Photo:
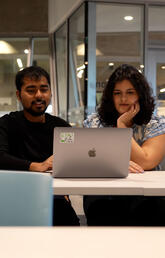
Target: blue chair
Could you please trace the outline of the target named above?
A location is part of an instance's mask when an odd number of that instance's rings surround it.
[[[26,172],[4,171],[0,170],[0,226],[52,226],[53,199],[52,177],[48,174],[32,172]]]

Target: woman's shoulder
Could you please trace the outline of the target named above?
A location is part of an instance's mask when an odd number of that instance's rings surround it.
[[[165,128],[165,116],[163,116],[153,115],[151,118],[151,119],[147,125],[146,124],[146,128],[150,128],[152,129],[156,128],[155,129],[157,128],[162,129],[160,128]]]
[[[140,145],[145,141],[150,138],[163,134],[165,134],[165,116],[152,115],[151,119],[148,124],[144,124],[140,126],[141,125],[134,125],[133,130],[134,137],[135,139]]]
[[[87,128],[94,127],[92,128],[97,127],[102,127],[101,122],[99,118],[99,117],[98,113],[92,113],[92,114],[88,116],[86,120],[85,119],[83,123],[84,127],[89,127]]]
[[[145,134],[146,138],[149,138],[157,136],[163,134],[165,134],[165,116],[163,116],[153,115],[151,119],[147,125],[146,124],[145,130]]]

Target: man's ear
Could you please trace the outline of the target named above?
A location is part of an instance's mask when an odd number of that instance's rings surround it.
[[[16,95],[18,100],[21,102],[21,92],[18,90],[16,90]]]

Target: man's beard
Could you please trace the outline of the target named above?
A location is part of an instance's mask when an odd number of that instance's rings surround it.
[[[32,105],[36,103],[34,102],[33,101],[31,107],[27,108],[24,107],[25,111],[32,115],[33,116],[37,117],[43,115],[45,112],[47,108],[46,103],[45,101],[42,101],[42,104],[45,104],[45,107],[42,111],[38,110],[39,111],[33,110]]]

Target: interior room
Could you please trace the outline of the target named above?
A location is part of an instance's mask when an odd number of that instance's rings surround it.
[[[164,145],[165,126],[165,0],[17,0],[13,1],[7,0],[1,2],[0,15],[1,19],[0,34],[0,201],[0,225],[1,257],[7,258],[12,257],[59,257],[64,258],[83,257],[143,257],[147,258],[156,257],[164,258],[165,216],[165,206],[164,202],[165,192],[165,151]],[[119,67],[132,69],[129,75],[114,82],[113,89],[107,93],[112,78]],[[133,104],[116,102],[123,98],[124,94],[134,95],[136,100]],[[112,108],[113,122],[107,119],[105,109]],[[135,77],[131,77],[135,69],[138,74],[137,89],[134,83]],[[57,176],[67,168],[70,174]],[[120,86],[124,80],[126,91]],[[111,168],[102,165],[110,163]],[[120,106],[127,109],[123,113]],[[93,162],[88,163],[86,156]],[[77,137],[82,133],[81,140]],[[96,157],[99,163],[94,163]],[[84,170],[84,175],[78,173]],[[97,175],[95,170],[101,170]],[[103,174],[108,170],[108,176]],[[109,175],[109,170],[114,172]],[[69,222],[70,216],[73,223]],[[108,136],[109,131],[112,135]]]

